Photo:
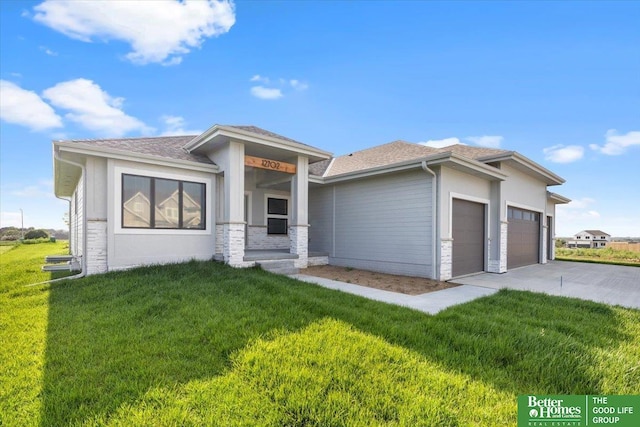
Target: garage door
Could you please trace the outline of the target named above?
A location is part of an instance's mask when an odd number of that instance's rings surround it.
[[[535,264],[539,262],[540,235],[540,215],[539,213],[512,207],[508,207],[508,231],[507,254],[507,268],[509,269],[526,265]]]
[[[452,235],[453,239],[452,254],[452,276],[455,277],[478,272],[484,271],[485,245],[485,205],[460,199],[453,199],[452,208]]]

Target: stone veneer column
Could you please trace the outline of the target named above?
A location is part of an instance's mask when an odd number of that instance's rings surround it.
[[[308,225],[295,225],[290,227],[289,226],[290,248],[290,253],[298,255],[298,259],[293,262],[297,268],[306,268],[308,264]]]
[[[543,235],[542,254],[541,263],[546,264],[548,260],[547,258],[548,250],[548,246],[549,242],[547,241],[548,235],[548,226],[545,224],[542,231]],[[542,214],[539,215],[542,217]]]
[[[300,156],[297,157],[296,172],[292,180],[291,187],[292,205],[291,226],[289,227],[290,247],[290,253],[298,255],[298,259],[294,263],[297,268],[306,268],[308,263],[308,172],[308,158]]]
[[[226,223],[223,227],[223,250],[224,262],[235,267],[241,267],[245,265],[244,258],[245,232],[245,227],[244,223]]]
[[[86,258],[86,274],[88,275],[108,272],[107,251],[107,220],[101,220],[89,219],[87,222],[87,238],[86,242],[87,246],[84,255]]]
[[[505,221],[501,221],[500,226],[500,232],[498,246],[498,258],[490,259],[488,266],[488,271],[492,273],[503,273],[507,271],[507,253],[508,223]],[[494,241],[490,241],[490,253],[492,247],[495,243]]]
[[[498,273],[503,273],[507,271],[507,255],[508,233],[508,221],[501,221],[500,226],[500,260]]]
[[[440,248],[440,275],[439,280],[448,280],[452,278],[452,255],[453,239],[449,238],[442,238]]]
[[[225,263],[235,267],[243,267],[247,265],[244,261],[245,241],[244,202],[244,192],[245,188],[244,179],[245,168],[244,163],[244,146],[241,142],[229,141],[225,158],[221,159],[224,169],[224,204],[223,237],[223,255]]]

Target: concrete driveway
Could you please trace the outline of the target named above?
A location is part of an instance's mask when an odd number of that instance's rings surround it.
[[[505,288],[519,290],[526,290],[560,296],[572,297],[626,307],[640,309],[640,267],[615,266],[611,265],[558,261],[553,261],[546,264],[538,264],[514,269],[502,274],[485,273],[451,280],[455,283],[498,289]]]

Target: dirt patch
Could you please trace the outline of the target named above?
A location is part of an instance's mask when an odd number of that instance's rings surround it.
[[[302,274],[355,284],[383,290],[411,295],[418,295],[458,286],[460,285],[424,278],[394,275],[363,270],[354,269],[347,267],[341,267],[326,265],[321,266],[315,266],[300,270],[300,274]]]

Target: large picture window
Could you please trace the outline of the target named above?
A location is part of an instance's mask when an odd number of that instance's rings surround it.
[[[267,198],[267,234],[288,234],[288,199],[272,198]]]
[[[205,184],[192,182],[122,174],[122,228],[175,229],[205,229]]]

